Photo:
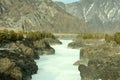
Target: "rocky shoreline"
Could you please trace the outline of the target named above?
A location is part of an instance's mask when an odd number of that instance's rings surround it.
[[[114,42],[109,42],[111,43],[107,43],[99,45],[92,47],[94,46],[90,47],[84,47],[80,49],[80,60],[79,60],[73,64],[78,66],[78,70],[80,71],[81,80],[100,80],[98,79],[103,80],[119,80],[120,78],[120,73],[119,75],[120,71],[120,46],[118,45]]]
[[[73,64],[78,66],[78,70],[80,71],[81,80],[120,80],[120,33],[116,33],[113,35],[105,35],[105,39],[103,40],[99,39],[95,41],[95,39],[77,39],[73,42],[68,45],[69,46],[73,48],[81,48],[80,51],[80,59],[76,62]],[[82,43],[83,44],[88,44],[89,41],[89,44],[93,44],[95,45],[84,46],[79,45]],[[77,40],[79,41],[76,41]]]
[[[42,39],[30,40],[30,36],[29,38],[24,39],[17,41],[19,40],[13,41],[8,40],[10,41],[6,40],[1,42],[3,43],[0,43],[0,48],[1,46],[0,51],[0,80],[31,80],[31,77],[32,75],[37,73],[38,67],[36,64],[35,59],[39,59],[39,56],[42,55],[50,55],[55,54],[55,50],[48,44],[50,43],[46,41],[44,36],[43,38],[42,36]],[[50,39],[51,39],[52,43],[61,43],[58,40],[51,37],[47,37]],[[55,41],[52,41],[53,40]]]
[[[101,39],[77,39],[75,40],[67,45],[69,46],[67,47],[71,48],[76,49],[76,48],[87,47],[95,46],[101,44],[106,43]]]
[[[72,41],[74,42],[69,43],[68,46],[69,47],[74,49],[84,47],[89,47],[98,45],[103,44],[105,43],[104,36],[106,34],[94,33],[82,33],[77,35],[75,40]]]
[[[117,46],[113,41],[112,43],[108,43],[107,45],[107,43],[103,45],[100,45],[96,47],[90,47],[81,49],[82,52],[80,54],[80,61],[79,68],[77,69],[79,69],[82,80],[99,80],[97,79],[106,80],[119,80],[120,78],[120,61],[119,63],[120,59],[120,50],[119,46]]]

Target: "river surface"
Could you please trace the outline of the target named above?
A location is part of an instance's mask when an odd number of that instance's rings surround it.
[[[55,45],[51,46],[55,49],[55,55],[52,55],[40,56],[40,59],[35,61],[37,62],[37,64],[39,68],[38,73],[32,76],[32,80],[80,80],[80,74],[78,70],[78,67],[77,66],[73,66],[74,62],[75,62],[79,59],[79,55],[80,49],[73,49],[67,48],[68,43],[72,42],[72,40],[61,40],[63,44],[61,45]]]

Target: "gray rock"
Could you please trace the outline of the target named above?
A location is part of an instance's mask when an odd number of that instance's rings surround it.
[[[106,32],[110,33],[112,32],[116,32],[120,31],[120,26],[119,28],[120,22],[120,16],[119,12],[120,8],[120,0],[113,0],[115,1],[111,0],[80,0],[80,1],[68,4],[64,4],[64,5],[60,3],[56,3],[60,6],[67,12],[76,17],[80,19],[80,20],[82,19],[84,20],[91,31],[100,32]]]

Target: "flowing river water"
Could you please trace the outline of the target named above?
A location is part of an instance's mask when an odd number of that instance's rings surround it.
[[[36,62],[39,68],[38,73],[32,76],[32,80],[80,80],[80,74],[78,70],[78,67],[73,65],[75,61],[76,62],[79,58],[79,55],[80,49],[71,49],[66,46],[71,42],[73,41],[71,40],[61,40],[63,44],[61,45],[55,45],[51,46],[55,49],[55,55],[50,55],[40,56],[40,59],[38,60],[36,60]]]

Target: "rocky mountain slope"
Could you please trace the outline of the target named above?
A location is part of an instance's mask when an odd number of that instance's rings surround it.
[[[55,32],[66,32],[70,33],[77,32],[84,32],[85,30],[85,26],[84,21],[79,20],[67,13],[62,9],[55,3],[50,0],[0,0],[0,27],[3,28],[13,28],[26,31],[33,30],[41,30]]]
[[[80,0],[79,2],[75,2],[73,3],[67,4],[63,6],[63,3],[62,6],[60,2],[59,4],[58,2],[59,6],[64,7],[63,9],[64,9],[69,13],[75,16],[80,19],[84,20],[87,24],[89,28],[90,27],[92,31],[101,32],[113,32],[120,31],[120,25],[119,27],[120,23],[120,0]]]

